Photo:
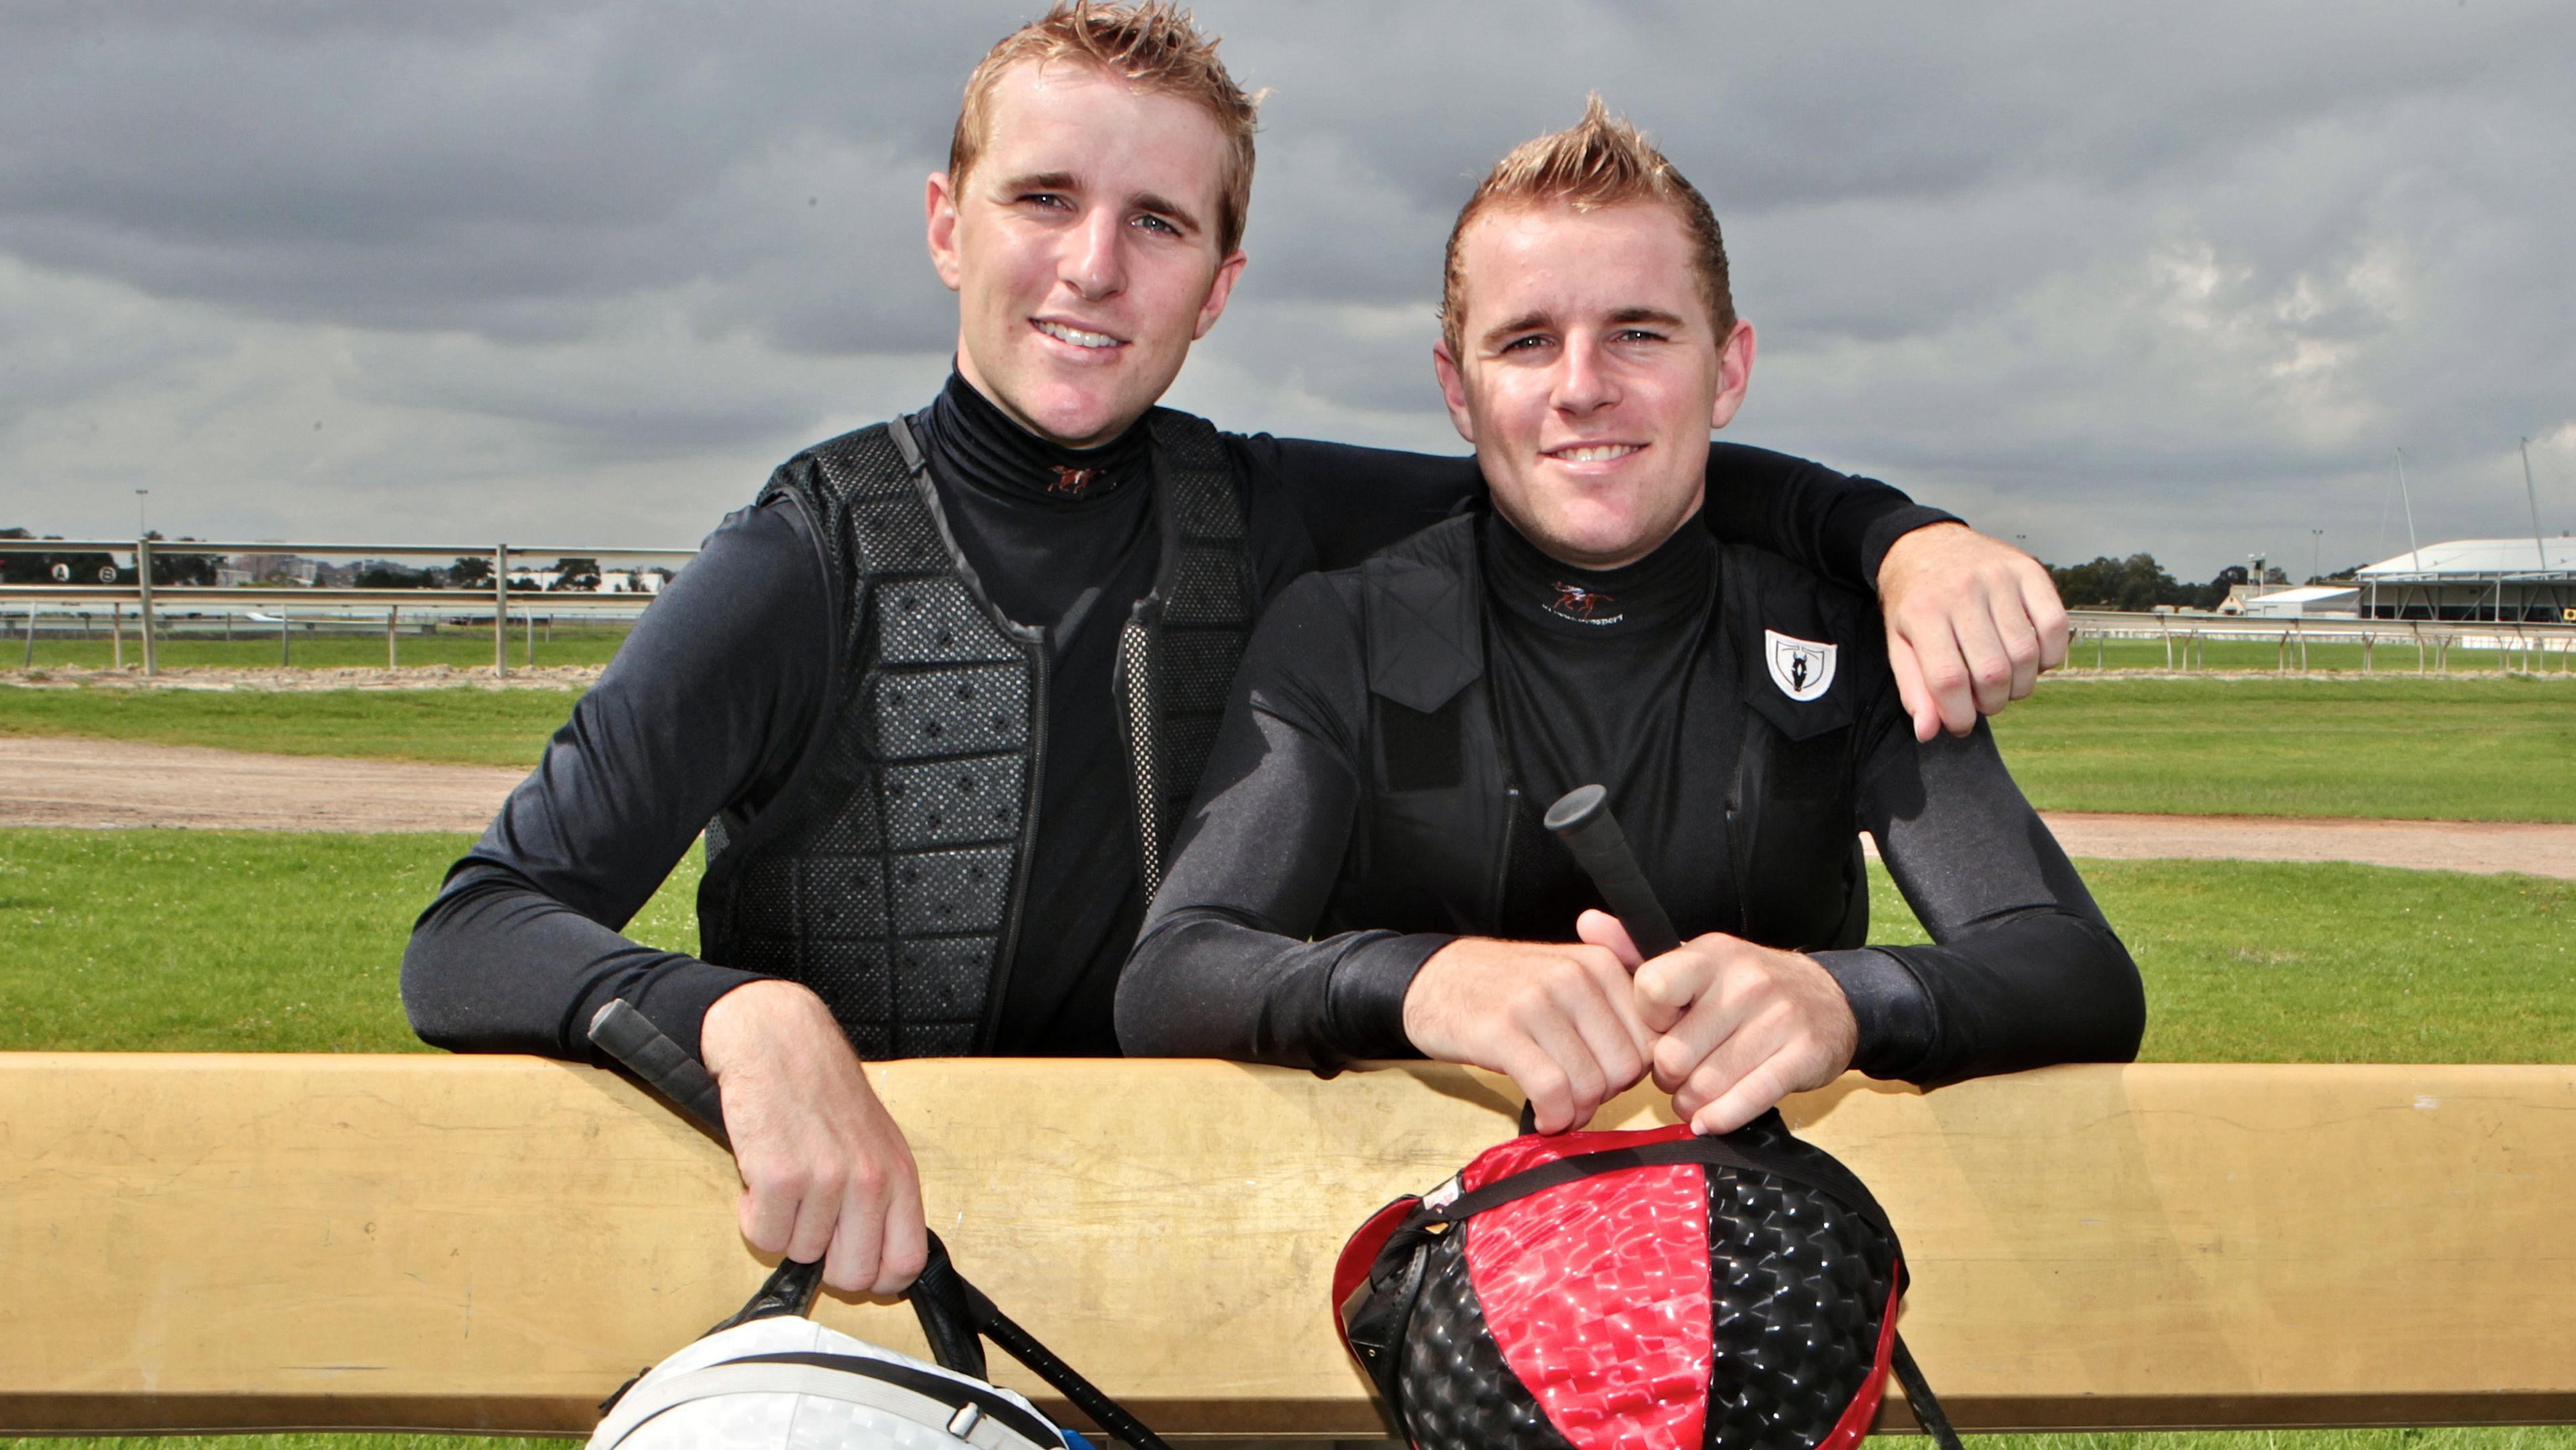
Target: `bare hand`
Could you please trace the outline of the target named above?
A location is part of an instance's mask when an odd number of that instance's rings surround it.
[[[1583,1125],[1606,1101],[1644,1077],[1649,1036],[1638,1020],[1626,971],[1612,953],[1596,946],[1459,938],[1433,955],[1417,973],[1405,997],[1402,1022],[1414,1047],[1433,1059],[1487,1068],[1507,1074],[1529,1100],[1538,1132],[1555,1133]]]
[[[722,1092],[725,1123],[745,1189],[737,1204],[741,1233],[755,1248],[802,1262],[824,1260],[824,1282],[841,1292],[893,1295],[912,1283],[926,1261],[926,1231],[916,1166],[901,1132],[872,1091],[846,1038],[821,1000],[799,984],[763,979],[719,997],[704,1019],[701,1051]]]
[[[1650,1052],[1656,1085],[1673,1095],[1675,1112],[1702,1134],[1731,1133],[1793,1093],[1823,1086],[1847,1069],[1857,1045],[1857,1026],[1840,986],[1811,958],[1712,932],[1633,969],[1637,1017],[1656,1037]],[[1631,962],[1638,956],[1615,916],[1589,910],[1578,920],[1578,934]]]
[[[2065,662],[2070,622],[2047,571],[2024,552],[1958,524],[1935,524],[1903,534],[1886,552],[1877,578],[1892,670],[1919,741],[1929,741],[1939,729],[1966,735],[1979,714],[1992,714],[2033,691],[2039,673]]]

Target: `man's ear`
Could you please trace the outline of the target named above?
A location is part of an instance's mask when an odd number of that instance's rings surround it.
[[[1435,374],[1456,431],[1472,445],[1475,440],[1462,371],[1448,341],[1444,338],[1434,344],[1433,355]]]
[[[956,240],[958,212],[948,172],[932,172],[926,181],[925,200],[927,243],[936,273],[951,292],[959,290],[962,272]]]
[[[1712,430],[1723,429],[1731,420],[1745,399],[1756,352],[1755,328],[1748,322],[1740,320],[1719,350],[1720,387],[1713,404],[1710,425]]]
[[[1209,292],[1197,316],[1192,341],[1203,339],[1216,323],[1227,305],[1233,287],[1248,263],[1247,255],[1238,248],[1220,263],[1211,282]]]

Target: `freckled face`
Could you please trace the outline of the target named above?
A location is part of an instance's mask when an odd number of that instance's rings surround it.
[[[1660,203],[1642,202],[1580,212],[1567,205],[1488,211],[1472,222],[1461,242],[1465,311],[1456,355],[1445,341],[1435,348],[1435,368],[1456,427],[1473,444],[1497,509],[1541,549],[1562,561],[1592,568],[1615,567],[1650,553],[1702,506],[1710,432],[1730,420],[1743,398],[1754,353],[1753,328],[1743,322],[1721,339],[1694,270],[1692,242],[1678,214]]]
[[[1141,416],[1172,383],[1193,342],[1214,325],[1245,261],[1241,252],[1219,256],[1214,236],[1225,139],[1214,117],[1186,99],[1143,93],[1088,64],[1028,62],[1006,71],[992,94],[988,143],[962,183],[935,173],[927,188],[930,251],[943,281],[959,295],[959,371],[1004,411],[1040,435],[1077,447],[1107,442]]]

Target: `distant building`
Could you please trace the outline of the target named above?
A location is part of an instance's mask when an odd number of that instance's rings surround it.
[[[2319,586],[2265,587],[2258,594],[2252,586],[2234,586],[2228,599],[2220,605],[2218,613],[2254,618],[2323,618],[2356,619],[2360,590],[2356,587]]]
[[[2360,615],[2368,618],[2576,623],[2576,539],[2563,535],[2553,538],[2455,540],[2427,546],[2357,571]]]
[[[231,556],[217,571],[218,587],[273,586],[313,587],[324,566],[318,561],[290,554],[248,553]]]

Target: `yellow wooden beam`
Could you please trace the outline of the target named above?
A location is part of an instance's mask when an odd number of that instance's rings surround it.
[[[580,1432],[601,1397],[738,1305],[764,1273],[733,1231],[731,1168],[721,1151],[615,1076],[527,1058],[0,1054],[0,1432],[336,1427]],[[1978,1428],[2502,1422],[2576,1419],[2576,1264],[2566,1204],[2576,1199],[2576,1067],[2139,1066],[2054,1069],[1921,1094],[1853,1078],[1791,1102],[1791,1119],[1868,1179],[1904,1236],[1916,1274],[1904,1329],[1957,1421]],[[870,1072],[918,1152],[934,1226],[1002,1307],[1160,1428],[1194,1434],[1364,1436],[1381,1430],[1332,1333],[1325,1280],[1345,1234],[1389,1197],[1430,1186],[1509,1131],[1515,1100],[1489,1076],[1422,1065],[1335,1078],[1215,1063],[980,1060],[889,1063]],[[829,1302],[822,1317],[863,1337],[921,1352],[908,1310]],[[1611,1106],[1601,1127],[1663,1120],[1642,1092]]]

